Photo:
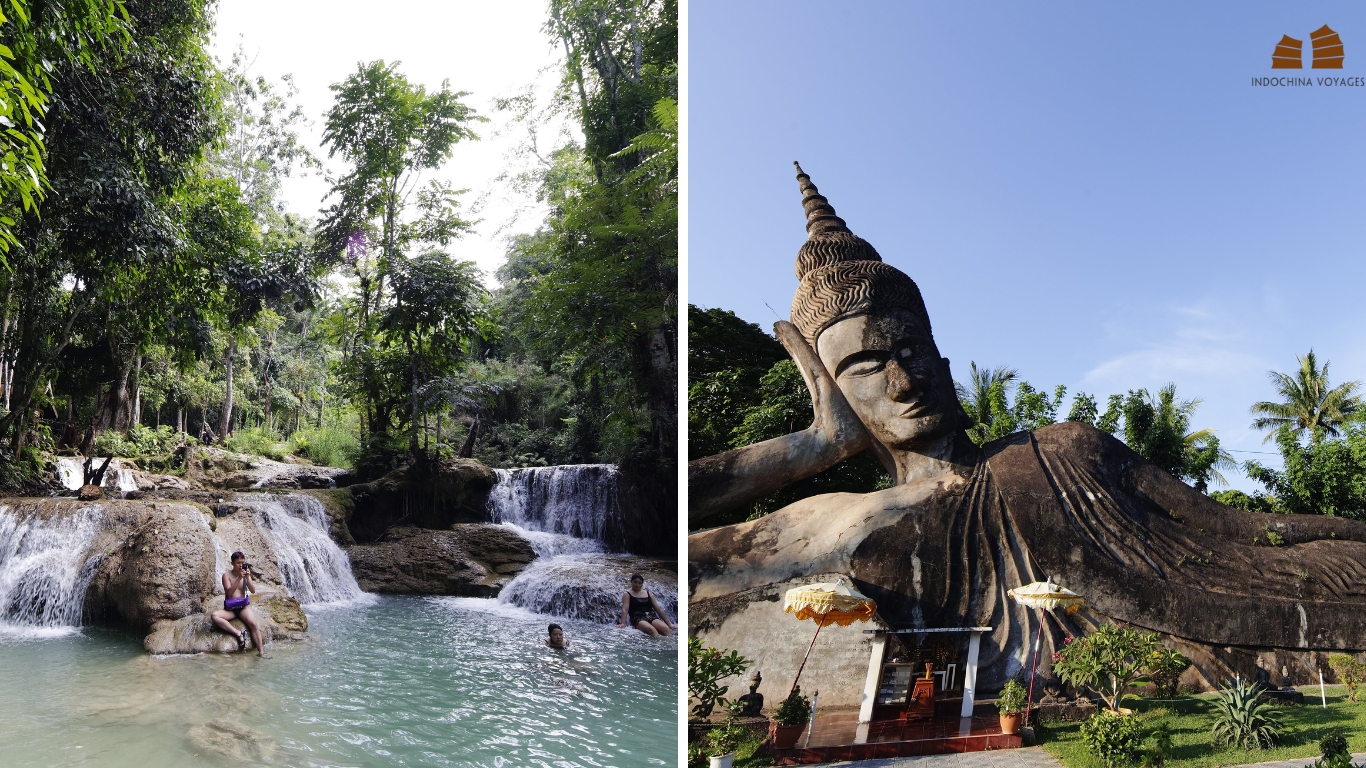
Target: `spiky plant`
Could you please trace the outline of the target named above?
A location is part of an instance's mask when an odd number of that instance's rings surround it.
[[[1274,746],[1279,738],[1282,726],[1278,718],[1274,715],[1270,704],[1259,700],[1265,689],[1261,684],[1247,685],[1239,678],[1234,685],[1223,688],[1215,699],[1216,717],[1212,732],[1214,746],[1231,746],[1244,749],[1262,749]]]

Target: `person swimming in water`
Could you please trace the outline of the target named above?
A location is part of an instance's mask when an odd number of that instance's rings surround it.
[[[564,636],[563,628],[560,625],[552,623],[548,628],[549,637],[543,642],[549,647],[557,649],[567,649],[570,647]]]
[[[622,598],[622,619],[618,627],[633,627],[650,636],[670,636],[676,627],[670,622],[666,613],[652,594],[644,588],[644,577],[637,573],[630,576],[630,589],[624,592]]]
[[[251,566],[246,563],[244,552],[236,551],[230,557],[233,568],[221,576],[225,597],[224,608],[213,612],[211,618],[217,626],[237,639],[239,650],[245,650],[248,632],[261,658],[271,658],[265,651],[256,614],[251,608],[248,593],[257,592],[252,577]],[[248,629],[240,632],[230,623],[233,618],[239,618]]]

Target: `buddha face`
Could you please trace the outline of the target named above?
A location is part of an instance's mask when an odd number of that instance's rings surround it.
[[[875,438],[890,449],[914,450],[950,433],[959,426],[960,410],[947,359],[940,356],[932,339],[921,321],[909,312],[898,310],[846,318],[832,325],[817,337],[817,352],[852,407]]]

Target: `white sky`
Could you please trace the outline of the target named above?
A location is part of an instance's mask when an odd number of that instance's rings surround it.
[[[282,74],[292,74],[299,92],[295,98],[312,124],[301,136],[324,163],[326,172],[338,175],[347,169],[340,160],[329,161],[321,145],[323,116],[334,100],[329,87],[356,71],[358,61],[401,61],[400,72],[432,92],[447,78],[453,91],[470,91],[464,102],[492,121],[475,127],[482,140],[457,144],[450,161],[433,175],[469,191],[461,200],[468,219],[473,205],[482,221],[474,232],[449,247],[455,257],[476,262],[492,285],[492,272],[504,262],[504,239],[508,233],[534,230],[546,213],[539,207],[506,226],[531,201],[515,196],[495,179],[512,161],[511,154],[526,134],[508,126],[508,116],[493,112],[493,98],[511,96],[532,85],[545,105],[559,80],[561,56],[541,28],[548,14],[544,0],[501,0],[497,2],[392,0],[379,5],[344,0],[322,3],[293,0],[221,0],[211,53],[226,64],[240,42],[251,65],[249,72],[276,82]],[[283,196],[290,211],[315,220],[330,186],[320,174],[284,180]],[[542,130],[542,148],[556,139],[555,130]]]

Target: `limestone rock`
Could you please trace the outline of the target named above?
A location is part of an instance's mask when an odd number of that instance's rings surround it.
[[[200,611],[215,582],[215,547],[208,517],[201,506],[179,502],[110,501],[104,503],[102,531],[94,544],[98,565],[85,596],[85,616],[101,621],[126,624],[144,629],[161,620],[178,618]]]
[[[337,488],[335,489],[317,489],[303,490],[302,493],[318,499],[326,510],[331,523],[330,537],[340,546],[345,547],[356,543],[349,529],[349,521],[354,513],[355,507],[353,495],[349,488]]]
[[[373,592],[493,597],[536,557],[529,542],[507,527],[487,524],[460,524],[446,530],[432,530],[406,526],[392,528],[376,543],[355,545],[348,549],[353,571],[362,590]]]
[[[151,632],[144,638],[144,649],[155,654],[232,653],[239,650],[236,639],[220,630],[211,620],[210,613],[223,607],[223,596],[215,596],[204,604],[203,611],[174,620],[161,620],[153,624]],[[256,614],[263,639],[268,645],[274,642],[303,640],[307,627],[307,618],[296,599],[279,592],[264,592],[252,596],[252,608]],[[240,630],[247,629],[240,619],[233,619],[232,624]],[[249,639],[247,650],[254,650]]]
[[[280,462],[255,456],[235,453],[214,447],[204,446],[192,449],[187,453],[185,467],[185,480],[191,484],[227,490],[286,489],[310,489],[335,487],[335,477],[346,473],[345,469]]]
[[[92,501],[101,500],[105,498],[104,490],[99,486],[91,484],[87,484],[80,488],[78,494],[78,498],[83,501]]]
[[[377,542],[393,526],[400,525],[442,530],[458,523],[488,522],[487,505],[488,494],[498,479],[493,470],[473,459],[452,459],[435,466],[422,468],[404,467],[393,471],[374,481],[350,486],[348,490],[353,500],[353,511],[348,522],[350,532],[358,543]]]

